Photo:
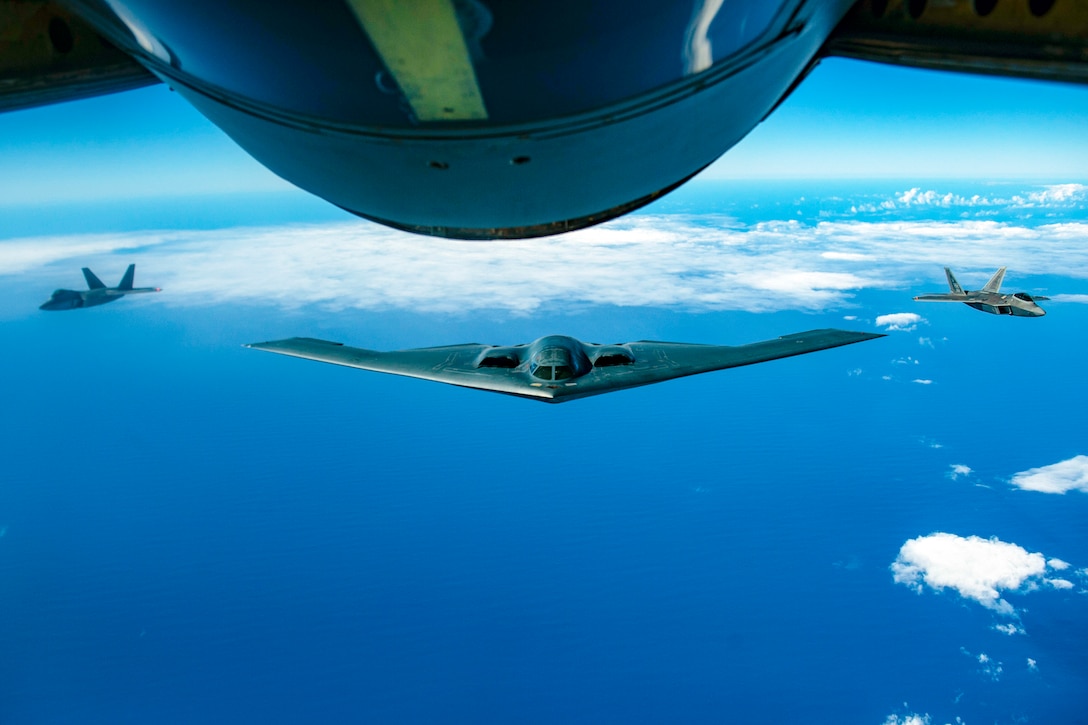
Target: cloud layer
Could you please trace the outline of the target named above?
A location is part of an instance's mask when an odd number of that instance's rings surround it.
[[[1013,485],[1025,490],[1056,494],[1062,494],[1074,490],[1088,492],[1088,456],[1079,455],[1070,459],[1053,464],[1017,473],[1010,479]]]
[[[713,310],[772,311],[786,309],[810,311],[849,307],[859,290],[912,288],[924,281],[943,287],[942,266],[953,266],[968,287],[984,281],[994,270],[978,268],[978,259],[999,259],[1017,274],[1088,275],[1088,223],[1066,222],[1032,226],[988,220],[930,221],[859,221],[853,218],[807,223],[794,220],[742,224],[726,215],[636,214],[598,227],[544,239],[501,242],[458,242],[410,235],[359,220],[332,224],[28,238],[0,241],[0,275],[58,279],[45,287],[79,283],[77,268],[86,265],[119,273],[129,261],[139,261],[142,278],[167,290],[156,303],[180,305],[250,302],[296,308],[314,304],[330,309],[409,309],[426,312],[450,312],[492,308],[527,314],[546,307],[595,304]],[[910,330],[924,320],[914,312],[880,316],[878,323],[892,330]],[[1040,204],[1046,199],[1084,195],[1083,187],[1040,190]],[[910,203],[927,196],[919,191]]]
[[[1069,588],[1073,585],[1066,580],[1046,576],[1052,571],[1066,568],[1052,565],[1043,554],[1030,552],[1015,544],[1001,541],[996,538],[984,539],[977,536],[962,537],[949,533],[939,532],[909,540],[901,548],[898,556],[891,566],[895,581],[922,593],[926,587],[938,591],[951,588],[964,598],[973,600],[1002,615],[1011,616],[1016,614],[1015,608],[1001,596],[1004,591],[1032,591],[1042,586]]]

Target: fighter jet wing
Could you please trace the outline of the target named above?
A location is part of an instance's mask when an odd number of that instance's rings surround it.
[[[964,294],[949,294],[931,294],[916,296],[912,299],[915,301],[939,301],[960,302],[964,302],[968,301],[968,297]]]
[[[346,346],[340,343],[311,338],[292,338],[284,340],[250,344],[245,347],[365,370],[417,378],[461,386],[529,397],[547,397],[544,393],[521,380],[522,376],[512,376],[508,367],[480,367],[480,359],[486,351],[492,355],[500,355],[513,348],[501,348],[473,343],[457,345],[384,352]]]
[[[529,371],[529,346],[505,348],[473,344],[383,352],[350,347],[338,343],[309,338],[297,338],[246,345],[255,349],[362,369],[418,378],[556,403],[664,381],[670,379],[798,355],[882,337],[881,334],[824,329],[790,335],[767,341],[734,347],[679,343],[640,341],[617,346],[588,345],[566,338],[599,361],[584,374],[560,380],[533,377]],[[607,349],[607,356],[600,356],[603,347]]]

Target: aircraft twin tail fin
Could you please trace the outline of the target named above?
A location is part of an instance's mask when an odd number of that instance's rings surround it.
[[[964,295],[964,291],[961,285],[960,285],[949,267],[944,267],[951,294]]]
[[[118,286],[118,289],[123,290],[129,290],[133,289],[134,277],[134,271],[135,265],[130,263],[121,281]]]
[[[1000,267],[983,288],[983,291],[988,292],[995,293],[999,292],[1006,271],[1006,267]]]
[[[89,289],[103,289],[107,286],[88,268],[82,268],[82,272],[88,285]]]

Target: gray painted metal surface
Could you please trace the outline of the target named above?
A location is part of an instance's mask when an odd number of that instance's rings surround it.
[[[41,305],[39,309],[47,311],[58,311],[97,306],[115,301],[128,294],[159,292],[161,288],[133,288],[135,264],[130,264],[117,287],[108,287],[88,268],[81,268],[88,285],[88,290],[77,290],[59,289],[54,291],[50,299]]]
[[[823,329],[788,335],[779,338],[735,347],[682,343],[642,341],[603,346],[560,335],[543,337],[529,344],[508,347],[468,344],[385,352],[349,347],[339,343],[310,338],[294,338],[246,345],[251,348],[328,363],[485,390],[552,403],[557,403],[687,376],[794,356],[883,337],[876,333]]]
[[[950,268],[944,267],[950,290],[948,294],[928,294],[914,297],[914,301],[947,302],[958,302],[966,304],[971,308],[992,314],[1025,317],[1041,317],[1047,313],[1035,303],[1040,300],[1048,300],[1048,297],[1030,295],[1024,292],[1009,294],[1000,294],[1000,288],[1006,272],[1006,267],[999,268],[983,288],[977,291],[964,290],[955,277]]]

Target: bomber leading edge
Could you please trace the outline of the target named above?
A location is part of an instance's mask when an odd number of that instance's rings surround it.
[[[739,346],[727,346],[645,341],[608,345],[583,342],[571,337],[558,335],[543,337],[531,343],[507,347],[469,344],[385,352],[350,347],[334,342],[310,338],[296,338],[246,345],[259,350],[361,369],[424,379],[458,386],[491,391],[553,404],[703,373],[799,355],[884,337],[876,333],[823,329],[783,336],[775,339]]]

